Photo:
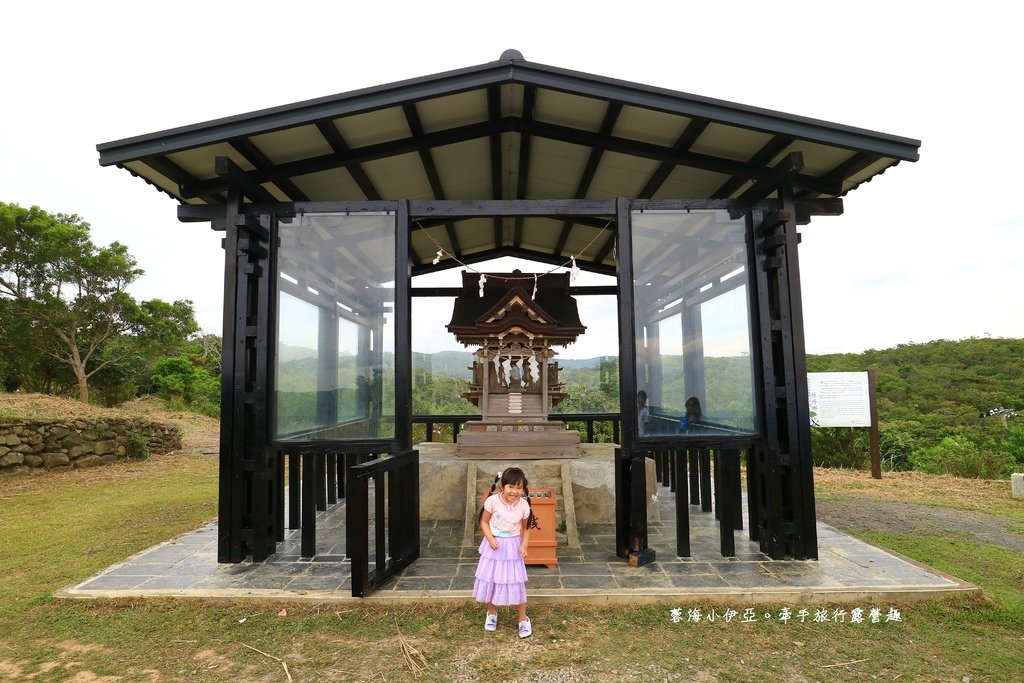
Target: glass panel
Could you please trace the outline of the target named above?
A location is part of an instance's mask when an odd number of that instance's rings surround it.
[[[360,440],[394,436],[394,342],[395,220],[393,214],[305,214],[279,226],[277,371],[274,398],[276,405],[276,438],[280,440]]]
[[[673,434],[724,435],[755,432],[753,363],[750,352],[752,330],[748,299],[744,218],[732,219],[726,211],[645,211],[632,214],[635,329],[637,350],[636,370],[641,437]]]

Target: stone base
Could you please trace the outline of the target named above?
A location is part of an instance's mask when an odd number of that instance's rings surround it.
[[[580,457],[580,438],[576,431],[566,430],[564,422],[546,421],[518,421],[514,422],[469,422],[459,434],[455,455],[460,459],[475,460],[573,459]]]
[[[577,524],[615,524],[614,444],[582,444],[580,458],[564,460],[569,476],[569,491],[557,494],[563,501],[572,500]],[[471,463],[455,457],[455,445],[429,442],[414,445],[420,454],[420,520],[448,520],[464,518],[467,497],[467,468]],[[649,458],[646,462],[646,489],[649,497],[659,491],[654,461]],[[522,466],[530,479],[538,485],[544,485],[542,472],[524,461]],[[649,503],[647,507],[648,522],[660,522],[659,505]],[[477,463],[490,474],[498,469],[498,463]],[[474,495],[472,508],[478,510],[479,502]],[[553,462],[543,464],[546,468],[558,464]],[[479,487],[474,484],[468,487],[475,490]],[[564,479],[559,482],[565,487]]]
[[[1011,476],[1011,487],[1012,497],[1016,499],[1024,499],[1024,473],[1013,473]]]

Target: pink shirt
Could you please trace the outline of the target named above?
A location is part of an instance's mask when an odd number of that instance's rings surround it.
[[[530,507],[525,497],[519,499],[515,505],[510,506],[503,502],[500,493],[495,493],[485,500],[484,509],[492,514],[489,523],[492,534],[497,537],[503,537],[520,536],[521,521],[528,518],[530,513]]]

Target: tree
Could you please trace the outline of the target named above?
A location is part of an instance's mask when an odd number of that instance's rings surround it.
[[[69,367],[74,376],[80,400],[89,401],[89,378],[118,359],[101,353],[109,341],[131,328],[139,307],[124,289],[143,273],[124,245],[114,241],[107,247],[98,247],[90,240],[90,225],[76,215],[50,214],[37,207],[26,209],[14,204],[0,203],[0,298],[9,300],[4,312],[29,326],[46,354]]]

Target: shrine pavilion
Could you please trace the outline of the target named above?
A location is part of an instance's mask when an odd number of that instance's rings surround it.
[[[770,558],[817,559],[817,544],[797,230],[817,216],[842,214],[846,195],[900,162],[918,160],[918,140],[526,61],[515,49],[493,62],[100,144],[99,164],[124,169],[175,200],[180,221],[207,223],[225,236],[219,519],[220,562],[262,561],[273,555],[287,528],[301,527],[304,556],[315,552],[315,512],[345,499],[354,592],[368,590],[419,557],[419,460],[413,441],[411,303],[413,296],[436,295],[413,287],[413,276],[513,256],[542,264],[538,271],[569,265],[614,277],[618,316],[619,404],[616,460],[616,555],[644,564],[646,547],[644,462],[657,457],[683,475],[689,465],[706,475],[711,460],[724,546],[739,520],[741,462],[745,467],[750,536]],[[556,335],[538,341],[553,315],[560,342],[585,332],[582,323],[528,299],[534,283],[527,281],[493,310],[466,314],[475,325],[506,315],[525,315],[516,336],[475,340],[482,352],[467,394],[491,418],[489,401],[521,395],[531,431],[553,417],[544,413],[559,400],[558,380],[543,376]],[[294,349],[282,345],[283,330],[306,335],[311,352],[301,373],[283,362]],[[636,398],[640,390],[649,398],[651,429],[638,434]],[[523,372],[541,403],[527,406]],[[480,276],[469,272],[462,286],[474,292]],[[465,336],[460,313],[448,329]],[[300,314],[314,325],[288,326]],[[677,553],[689,552],[681,536]]]

